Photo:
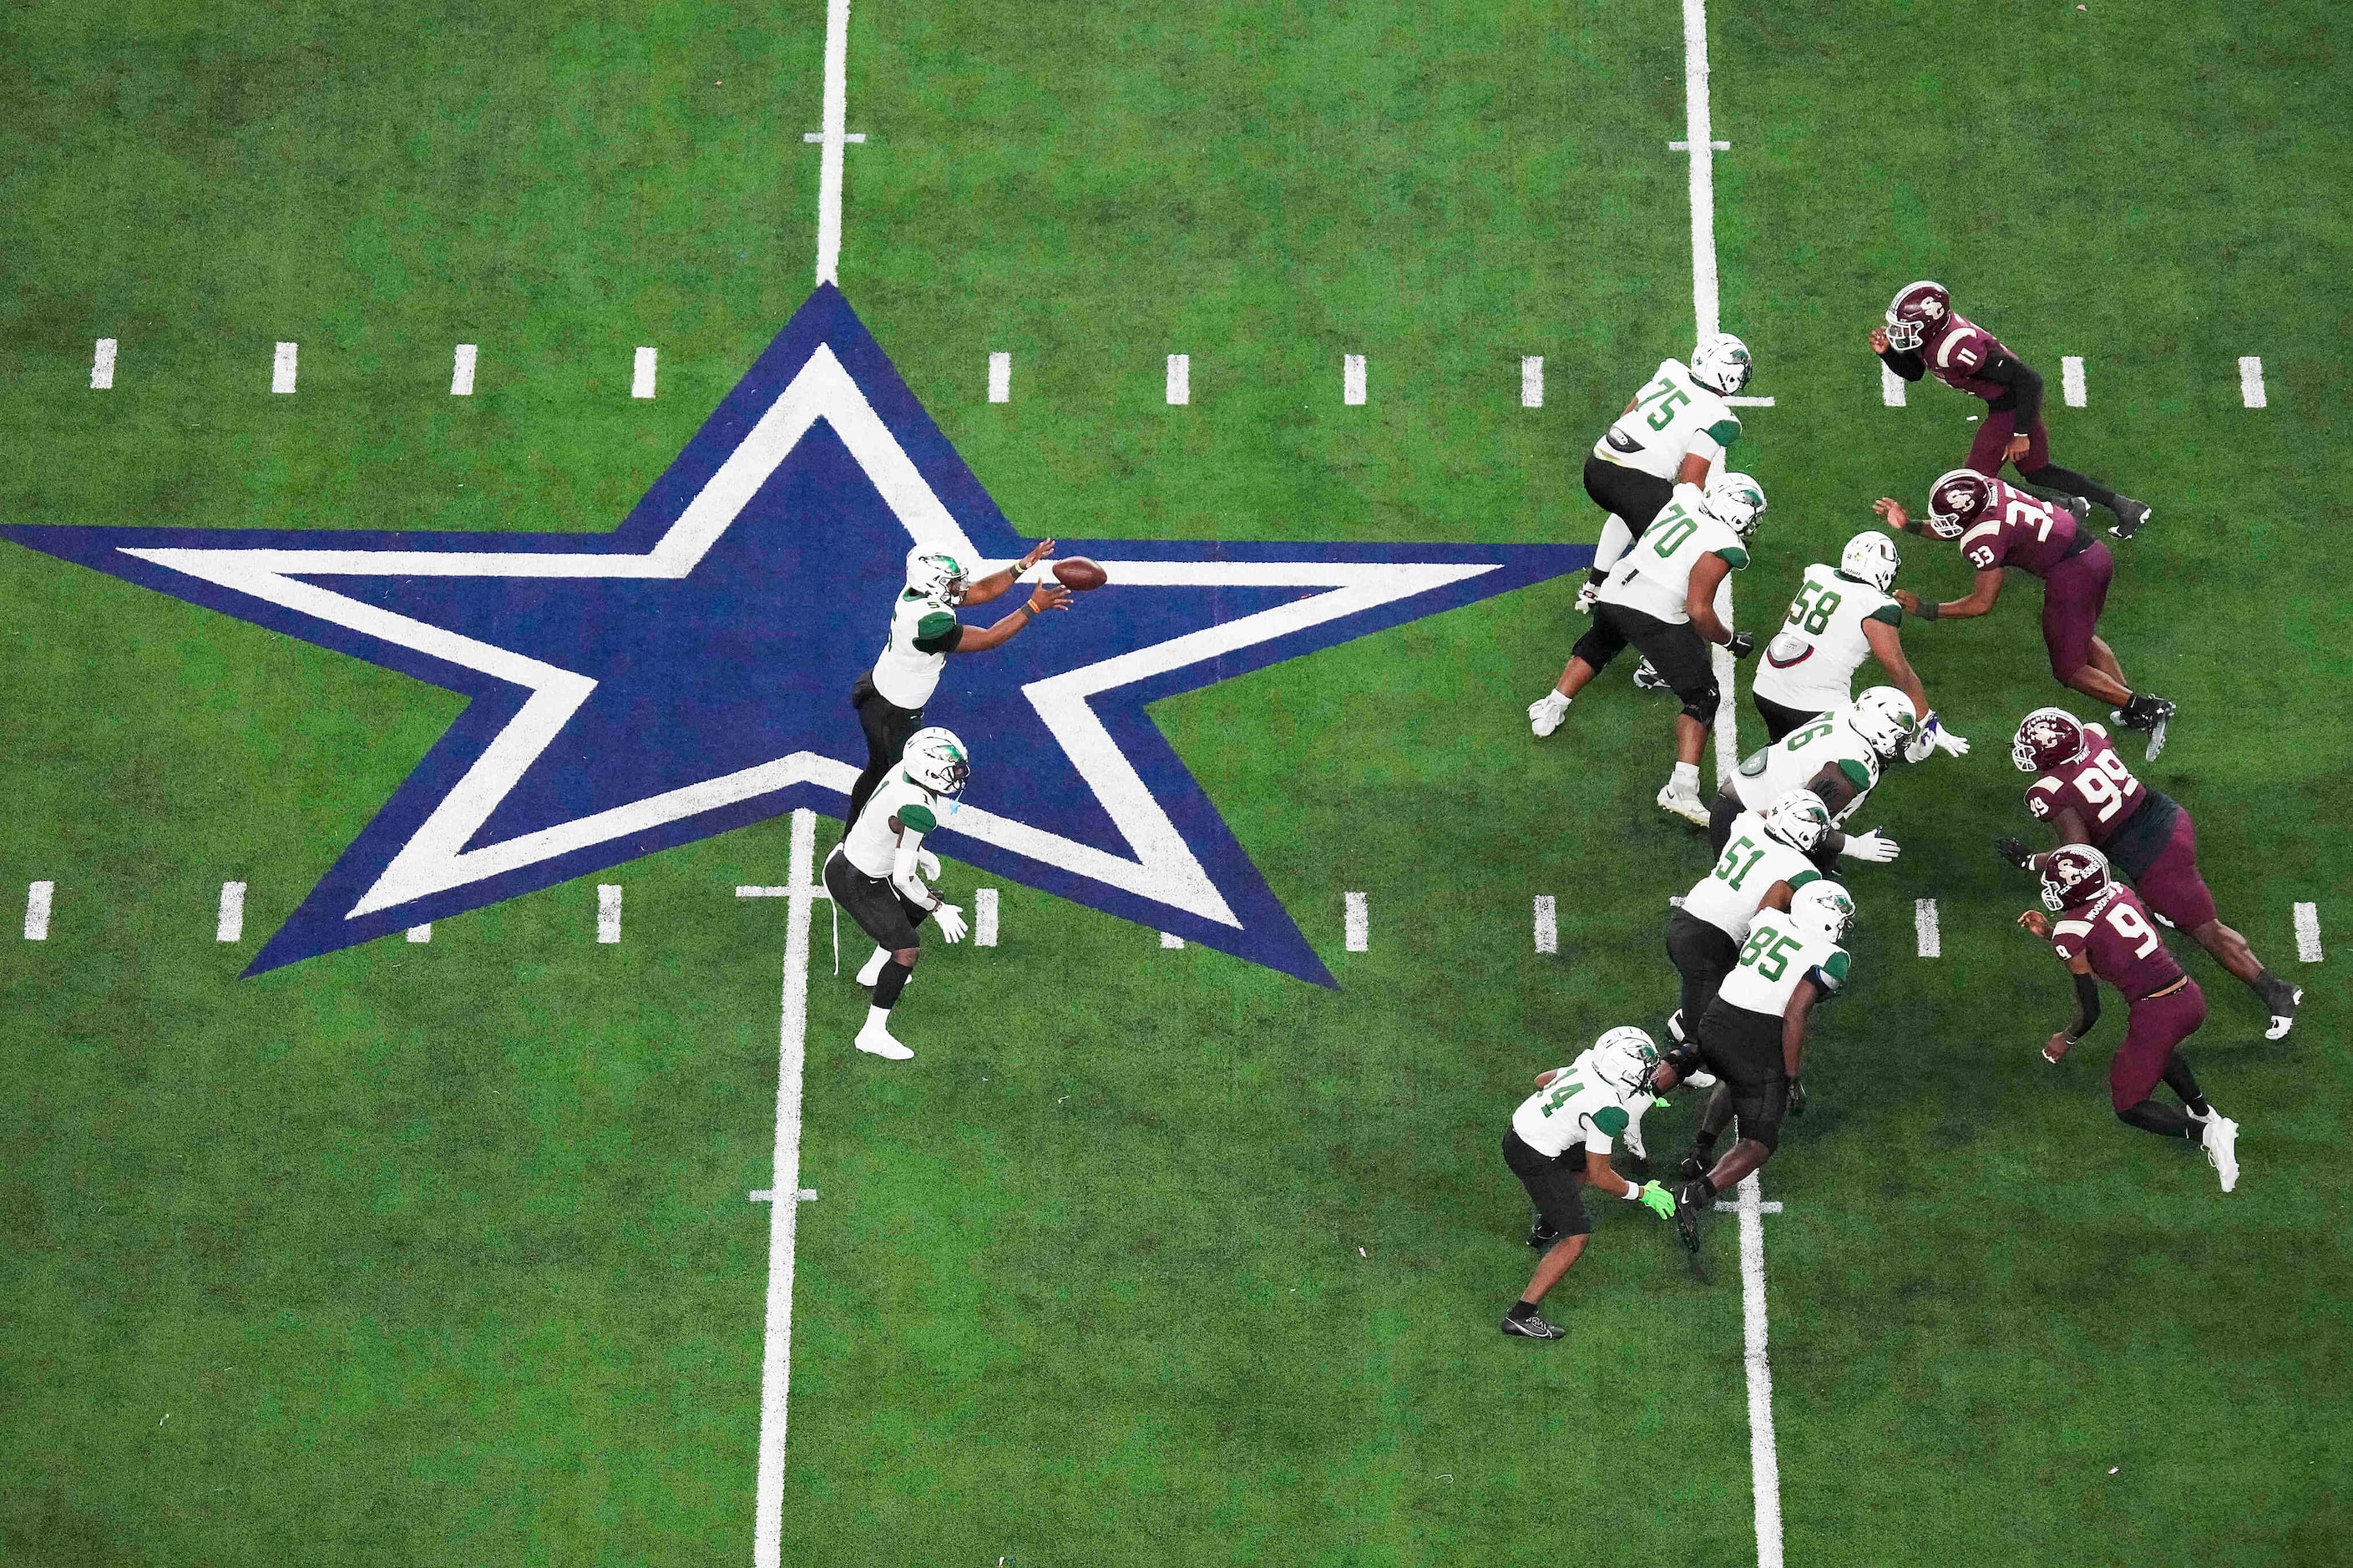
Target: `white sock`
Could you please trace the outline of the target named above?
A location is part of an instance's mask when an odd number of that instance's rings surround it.
[[[1671,780],[1671,788],[1679,795],[1697,795],[1698,773],[1696,764],[1678,762],[1674,766]]]
[[[873,953],[856,974],[856,983],[860,985],[871,987],[877,982],[882,969],[891,959],[891,952],[878,945]]]
[[[1633,536],[1630,527],[1619,516],[1612,514],[1607,520],[1596,548],[1593,568],[1597,571],[1606,572],[1620,559],[1632,543]]]
[[[870,1032],[888,1033],[887,1026],[891,1009],[880,1006],[870,1005],[867,1020],[860,1031],[861,1036]]]

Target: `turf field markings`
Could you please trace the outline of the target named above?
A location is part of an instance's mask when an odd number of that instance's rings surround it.
[[[999,909],[998,889],[992,888],[980,888],[974,892],[973,936],[976,948],[995,948],[998,943],[998,921]]]
[[[1343,366],[1344,405],[1353,406],[1365,405],[1366,401],[1366,356],[1362,354],[1345,354]]]
[[[271,392],[276,395],[292,395],[297,391],[299,347],[295,342],[280,341],[274,346]]]
[[[651,346],[639,346],[635,349],[631,396],[636,399],[651,400],[657,396],[658,371],[658,350]]]
[[[1189,378],[1189,354],[1176,353],[1166,356],[1166,403],[1173,406],[1188,405],[1190,401]]]
[[[49,880],[36,880],[28,884],[22,930],[24,940],[36,942],[46,941],[47,937],[56,884]]]
[[[1173,933],[1163,931],[1158,934],[1162,950],[1181,950],[1187,945],[1184,939]]]
[[[845,147],[851,139],[846,132],[846,61],[849,0],[828,0],[824,56],[820,150],[818,237],[815,280],[818,285],[837,284],[841,244]]]
[[[1738,1184],[1736,1203],[1743,1289],[1744,1347],[1750,1432],[1755,1522],[1759,1568],[1783,1568],[1783,1549],[1777,1447],[1772,1412],[1762,1215],[1766,1211],[1757,1173],[1752,1172]]]
[[[1689,141],[1671,141],[1666,144],[1671,151],[1688,152],[1692,144]],[[1729,151],[1731,144],[1725,141],[1715,141],[1709,143],[1711,151]]]
[[[1740,1210],[1740,1205],[1736,1201],[1718,1199],[1714,1205],[1716,1212],[1737,1214]],[[1777,1215],[1782,1212],[1784,1205],[1780,1200],[1762,1201],[1759,1206],[1759,1212],[1767,1215]]]
[[[1004,404],[1010,402],[1011,356],[1009,352],[993,352],[988,357],[987,378],[987,401],[992,404]]]
[[[1556,898],[1552,895],[1536,895],[1534,900],[1533,913],[1535,951],[1541,954],[1556,954],[1558,950],[1558,942]]]
[[[2071,407],[2083,407],[2087,405],[2084,360],[2078,356],[2063,356],[2063,394],[2065,405]]]
[[[1775,406],[1775,399],[1770,396],[1735,395],[1724,398],[1727,405],[1741,406],[1771,407]]]
[[[619,884],[598,884],[597,889],[597,908],[596,940],[598,944],[617,944],[621,939],[623,889]]]
[[[226,881],[221,886],[216,914],[216,941],[222,943],[233,943],[241,940],[243,929],[247,884],[241,881]]]
[[[2293,915],[2299,961],[2307,963],[2316,963],[2325,961],[2316,905],[2311,902],[2298,902],[2294,905]]]
[[[754,1568],[779,1568],[786,1433],[795,1242],[798,1203],[770,1202],[769,1252],[755,1500]],[[806,1044],[815,813],[804,806],[791,814],[786,950],[782,968],[777,1102],[771,1193],[801,1193],[798,1178],[802,1084]],[[846,15],[846,0],[837,0],[836,14]]]
[[[413,944],[429,943],[432,939],[432,925],[430,921],[406,928],[406,942]]]
[[[1915,902],[1915,932],[1917,955],[1923,958],[1941,957],[1939,917],[1936,902],[1932,899],[1917,899]]]
[[[473,394],[479,345],[471,343],[459,343],[455,346],[450,393],[452,396],[468,396]]]
[[[1521,358],[1521,406],[1531,409],[1543,407],[1544,400],[1544,361],[1542,356],[1531,355]]]
[[[1884,406],[1900,408],[1906,405],[1906,382],[1891,368],[1883,363],[1881,371],[1883,403]]]
[[[96,339],[90,384],[92,390],[111,390],[113,384],[118,346],[118,341],[113,338]]]
[[[2242,404],[2248,409],[2260,409],[2267,407],[2267,395],[2260,356],[2240,356],[2238,362]],[[101,348],[106,347],[110,340],[101,343]]]
[[[754,1189],[747,1192],[747,1200],[756,1203],[771,1203],[775,1201],[775,1192],[771,1189]],[[818,1190],[803,1188],[797,1191],[795,1196],[796,1202],[815,1202],[820,1197]]]
[[[1344,894],[1344,932],[1345,952],[1363,952],[1368,951],[1369,923],[1368,900],[1366,894],[1357,891],[1350,891]]]

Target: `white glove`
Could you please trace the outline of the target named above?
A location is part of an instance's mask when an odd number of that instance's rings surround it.
[[[1966,755],[1969,749],[1968,741],[1944,729],[1936,711],[1931,710],[1920,725],[1914,740],[1906,747],[1905,759],[1908,763],[1916,763],[1926,759],[1933,751],[1941,750],[1954,756]]]
[[[919,873],[926,882],[937,882],[941,874],[941,867],[937,857],[930,851],[918,848],[916,865]]]
[[[1879,829],[1875,828],[1866,834],[1846,836],[1841,850],[1842,856],[1869,863],[1885,863],[1894,860],[1901,851],[1897,842],[1884,837]]]
[[[951,944],[960,942],[967,934],[968,925],[959,907],[942,903],[932,912],[945,941]]]

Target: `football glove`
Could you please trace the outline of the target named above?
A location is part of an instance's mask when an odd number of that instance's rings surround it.
[[[2007,861],[2020,870],[2031,870],[2033,853],[2025,841],[2013,836],[2000,836],[1992,840],[1994,848]]]
[[[1757,639],[1751,632],[1732,632],[1725,647],[1736,660],[1746,658],[1755,649]]]
[[[1638,1191],[1638,1202],[1662,1219],[1672,1218],[1674,1212],[1674,1200],[1672,1194],[1660,1184],[1653,1180],[1643,1184]]]
[[[1969,749],[1968,741],[1943,728],[1938,713],[1932,710],[1919,726],[1917,732],[1906,750],[1906,763],[1916,763],[1926,759],[1932,752],[1939,750],[1956,757],[1967,754]]]
[[[930,851],[918,848],[916,865],[919,873],[926,882],[937,882],[941,874],[941,865],[936,856]]]
[[[1806,1089],[1800,1078],[1792,1078],[1789,1081],[1787,1114],[1792,1117],[1801,1116],[1804,1112],[1808,1100]]]
[[[1865,834],[1846,836],[1840,851],[1841,856],[1868,863],[1885,863],[1894,861],[1900,854],[1900,846],[1894,840],[1885,837],[1877,827]]]
[[[946,942],[953,944],[962,940],[967,932],[968,925],[959,907],[943,903],[932,912]]]

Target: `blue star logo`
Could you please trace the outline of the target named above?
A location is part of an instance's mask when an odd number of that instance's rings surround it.
[[[837,289],[826,284],[807,300],[619,528],[608,533],[494,534],[20,526],[0,531],[24,545],[464,694],[470,703],[246,971],[257,974],[808,806],[839,816],[863,759],[863,742],[847,694],[878,653],[911,542],[948,549],[968,563],[1014,559],[1024,545]],[[943,825],[944,848],[986,871],[1322,984],[1332,977],[1145,711],[1150,702],[1585,567],[1588,547],[1302,545],[1062,541],[1062,553],[1096,556],[1112,584],[993,652],[952,658],[925,719],[955,729],[974,752],[974,784]]]

